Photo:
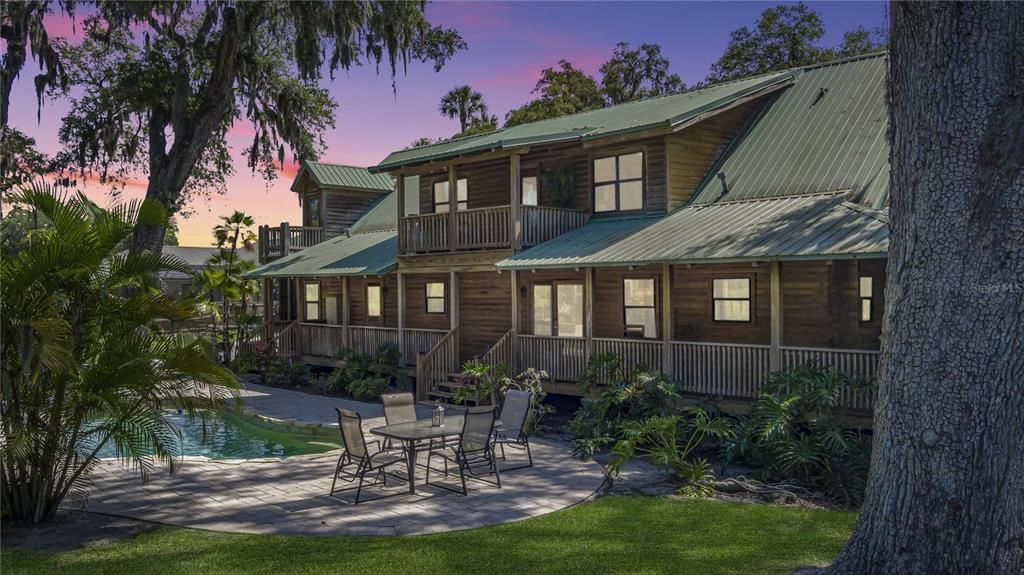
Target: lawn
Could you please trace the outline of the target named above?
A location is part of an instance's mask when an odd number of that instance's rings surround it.
[[[838,552],[851,531],[855,514],[762,505],[639,497],[608,497],[564,511],[512,524],[442,534],[407,537],[318,537],[235,535],[176,528],[161,528],[119,543],[66,553],[50,554],[7,548],[2,549],[2,572],[9,575],[60,574],[64,575],[281,574],[393,573],[402,574],[492,573],[533,574],[790,573],[794,568],[829,562]]]

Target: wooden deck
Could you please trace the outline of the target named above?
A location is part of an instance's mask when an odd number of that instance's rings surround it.
[[[405,253],[429,253],[527,247],[541,243],[581,226],[587,221],[587,214],[579,210],[539,206],[519,206],[517,211],[510,204],[456,211],[451,213],[439,213],[416,215],[402,218],[400,226],[401,242]]]

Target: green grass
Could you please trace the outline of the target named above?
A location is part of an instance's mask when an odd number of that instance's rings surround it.
[[[51,555],[6,547],[2,549],[2,572],[9,575],[76,574],[102,575],[233,574],[448,574],[534,574],[787,573],[798,567],[826,563],[836,555],[849,535],[855,517],[853,513],[810,510],[763,505],[637,497],[607,497],[571,509],[522,522],[466,531],[411,537],[319,537],[234,535],[164,527],[112,545]]]

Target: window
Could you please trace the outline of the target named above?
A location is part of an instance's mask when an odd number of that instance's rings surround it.
[[[533,335],[549,336],[553,335],[552,308],[552,285],[533,285]]]
[[[643,151],[629,154],[595,159],[593,169],[594,193],[594,212],[629,211],[643,209],[644,201],[643,178]]]
[[[312,227],[321,227],[321,199],[319,195],[315,195],[306,197],[306,221],[305,225]]]
[[[435,182],[433,187],[434,201],[434,213],[447,213],[450,209],[449,181],[443,181]],[[464,178],[457,180],[456,184],[457,188],[457,193],[456,210],[466,210],[468,206],[468,180]]]
[[[419,175],[405,176],[403,180],[404,208],[404,216],[418,215],[420,210],[420,202]]]
[[[521,181],[521,191],[522,197],[521,201],[522,205],[538,206],[538,195],[537,176],[530,176],[528,177],[523,177]]]
[[[533,334],[549,336],[553,335],[565,337],[583,337],[583,285],[578,283],[557,283],[555,284],[534,284],[533,289]]]
[[[320,284],[317,282],[308,282],[304,284],[304,295],[305,317],[305,321],[321,321],[320,306]]]
[[[426,282],[426,313],[431,314],[444,314],[446,309],[445,300],[445,284],[442,282]]]
[[[366,316],[369,318],[380,318],[382,315],[382,287],[378,284],[367,284],[366,293]]]
[[[749,278],[737,278],[733,279],[713,279],[713,321],[730,322],[751,322],[751,294]]]
[[[860,311],[861,322],[869,322],[873,320],[873,277],[869,276],[860,276],[859,281]]]
[[[657,338],[655,281],[652,277],[642,279],[624,279],[624,301],[625,337]]]

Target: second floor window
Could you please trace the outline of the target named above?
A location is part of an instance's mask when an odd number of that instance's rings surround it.
[[[308,196],[306,199],[306,221],[304,225],[312,227],[321,227],[321,198],[318,196]]]
[[[630,337],[657,338],[655,280],[651,278],[635,279],[628,278],[623,280],[625,336]]]
[[[317,282],[304,283],[304,295],[305,321],[321,321],[320,306],[320,284]]]
[[[523,205],[538,206],[538,191],[537,176],[528,176],[521,179],[521,192],[522,196],[521,203]]]
[[[751,322],[751,291],[749,278],[731,278],[729,279],[713,279],[713,320],[721,322]]]
[[[367,318],[380,318],[382,315],[382,290],[380,284],[367,284],[366,291],[366,314]]]
[[[426,313],[431,314],[444,314],[446,309],[445,302],[445,284],[442,282],[426,282]]]
[[[434,182],[433,189],[434,213],[446,213],[452,210],[452,200],[449,188],[449,181]],[[455,210],[466,210],[468,207],[468,180],[464,178],[456,180],[456,187]]]
[[[634,153],[595,159],[593,167],[594,197],[594,213],[606,212],[643,210],[644,205],[644,162],[643,151]]]

